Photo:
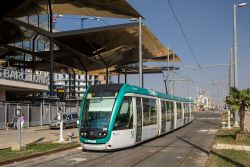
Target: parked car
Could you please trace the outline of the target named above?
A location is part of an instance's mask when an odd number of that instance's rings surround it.
[[[63,113],[63,117],[62,115],[63,121],[63,129],[69,128],[72,127],[76,128],[77,126],[77,121],[79,118],[77,113],[75,112],[71,112],[73,113]],[[56,129],[60,128],[60,120],[58,120],[58,116],[56,115],[54,119],[52,121],[49,126],[51,130],[52,129]]]

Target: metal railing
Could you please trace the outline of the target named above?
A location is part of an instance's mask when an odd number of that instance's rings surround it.
[[[14,109],[18,107],[17,106],[21,107],[21,114],[24,114],[25,121],[24,123],[24,127],[41,126],[47,125],[56,117],[57,113],[57,105],[54,103],[49,103],[31,104],[11,103],[4,102],[0,102],[0,129],[5,129],[6,127],[6,123],[12,122],[12,121],[15,117]],[[79,114],[81,105],[77,104],[67,104],[66,102],[65,107],[65,112],[76,112]]]

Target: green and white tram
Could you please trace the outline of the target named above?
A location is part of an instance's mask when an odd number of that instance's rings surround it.
[[[130,147],[147,140],[161,135],[185,125],[192,121],[192,111],[191,111],[193,103],[187,99],[161,93],[151,90],[125,84],[110,84],[108,85],[94,85],[89,87],[86,92],[82,103],[79,128],[80,134],[80,139],[83,149],[88,150],[111,150]]]

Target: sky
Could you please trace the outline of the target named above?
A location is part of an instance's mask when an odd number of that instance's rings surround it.
[[[164,45],[175,51],[177,55],[181,57],[182,63],[176,63],[176,66],[180,67],[180,71],[177,71],[175,79],[188,79],[188,70],[187,66],[207,65],[224,64],[229,64],[230,49],[233,45],[233,3],[247,2],[249,6],[242,8],[237,8],[237,26],[239,77],[239,88],[241,89],[250,87],[250,12],[250,0],[242,0],[244,1],[235,0],[170,0],[172,6],[193,51],[191,51],[183,35],[171,10],[167,0],[128,0],[129,4],[133,6],[145,19],[143,22]],[[191,77],[193,81],[191,85],[191,97],[195,96],[198,90],[205,90],[216,100],[218,100],[219,94],[226,95],[228,91],[228,86],[229,66],[217,66],[208,68],[192,68],[191,73]],[[163,80],[163,74],[158,74],[150,75],[144,75],[144,82],[145,88],[149,88],[163,92],[165,91]],[[175,95],[188,97],[188,82],[180,81],[176,81],[175,86]],[[60,19],[56,25],[60,29],[71,29],[80,26],[80,21],[68,24],[60,24]],[[128,75],[128,84],[138,85],[138,75]],[[83,23],[87,27],[94,24],[92,20]],[[112,24],[113,20],[107,18],[106,22]],[[165,63],[159,63],[158,66],[168,65]],[[117,82],[117,78],[113,77],[114,82]],[[194,55],[199,62],[195,62]]]

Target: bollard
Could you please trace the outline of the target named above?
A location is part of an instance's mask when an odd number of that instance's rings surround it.
[[[229,109],[227,114],[228,120],[228,124],[227,128],[231,128],[230,123],[230,111]]]

